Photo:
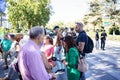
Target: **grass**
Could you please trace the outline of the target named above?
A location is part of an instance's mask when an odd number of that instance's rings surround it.
[[[109,35],[108,33],[107,40],[108,40],[120,42],[120,35]],[[88,35],[93,39],[95,39],[95,32],[90,31],[92,32],[87,32]],[[99,33],[99,37],[100,35],[102,33]]]
[[[116,41],[120,42],[120,35],[108,35],[108,40]]]

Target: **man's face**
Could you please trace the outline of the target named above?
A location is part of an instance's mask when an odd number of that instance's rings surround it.
[[[38,36],[37,39],[37,41],[39,45],[43,43],[44,37],[44,32],[43,34]]]
[[[78,34],[80,31],[80,27],[77,23],[76,25],[75,30]]]
[[[56,34],[57,33],[59,32],[59,28],[57,28],[54,30]]]

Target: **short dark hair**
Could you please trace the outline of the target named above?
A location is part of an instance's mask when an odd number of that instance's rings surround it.
[[[10,37],[13,39],[15,39],[15,35],[14,34],[10,34]]]
[[[56,26],[52,29],[54,30],[60,27],[58,26]]]

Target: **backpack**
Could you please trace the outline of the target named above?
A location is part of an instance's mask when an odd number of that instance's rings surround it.
[[[92,53],[94,46],[93,40],[88,36],[88,41],[85,47],[84,53]]]

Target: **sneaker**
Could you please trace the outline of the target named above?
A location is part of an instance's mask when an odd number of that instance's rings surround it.
[[[103,50],[105,50],[104,48]]]

